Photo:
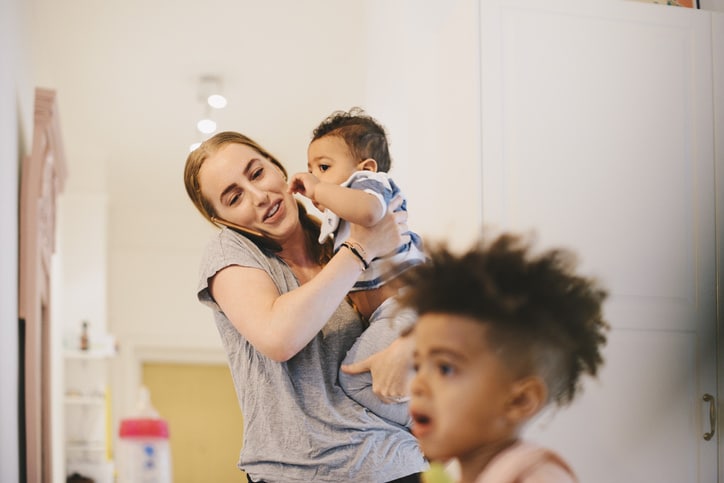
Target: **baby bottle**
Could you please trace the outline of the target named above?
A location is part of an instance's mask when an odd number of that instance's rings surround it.
[[[121,420],[119,432],[118,461],[118,483],[172,483],[168,423],[160,417],[151,404],[149,390],[145,387],[141,387],[135,416]]]

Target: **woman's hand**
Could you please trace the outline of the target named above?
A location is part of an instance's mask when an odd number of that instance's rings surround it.
[[[397,339],[385,349],[376,353],[362,361],[341,367],[342,371],[348,374],[358,374],[370,371],[372,378],[372,390],[382,401],[387,403],[404,402],[409,396],[409,384],[412,372],[412,355],[414,348],[414,342],[412,337],[406,336]]]
[[[367,262],[374,258],[386,255],[405,243],[409,240],[407,224],[407,213],[404,211],[396,211],[402,203],[402,199],[399,195],[389,203],[387,213],[378,223],[371,227],[366,227],[356,224],[351,224],[350,240],[353,240],[360,244],[368,255]]]

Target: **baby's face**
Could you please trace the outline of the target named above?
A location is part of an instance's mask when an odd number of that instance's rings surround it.
[[[315,140],[308,146],[308,166],[309,172],[315,175],[320,181],[337,184],[340,184],[347,180],[354,172],[358,170],[358,163],[353,159],[352,155],[343,138],[329,135]]]
[[[415,350],[414,357],[415,375],[411,384],[410,412],[413,419],[412,431],[419,441],[423,451],[430,460],[444,461],[453,457],[470,457],[481,452],[486,453],[508,442],[515,436],[516,429],[506,415],[515,378],[487,342],[485,325],[475,319],[465,316],[431,313],[422,315],[414,328]]]

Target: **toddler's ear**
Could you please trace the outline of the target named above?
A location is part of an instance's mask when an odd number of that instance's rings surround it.
[[[378,172],[377,161],[371,158],[369,158],[362,161],[357,165],[357,169],[358,171],[362,171],[367,170],[367,171]]]
[[[546,404],[548,393],[547,387],[542,378],[535,376],[530,376],[515,382],[511,390],[510,397],[507,403],[506,414],[512,422],[522,423],[530,419],[540,411]]]

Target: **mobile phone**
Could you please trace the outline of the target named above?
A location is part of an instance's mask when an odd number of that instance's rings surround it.
[[[260,232],[247,228],[243,227],[239,225],[216,217],[212,217],[211,220],[215,223],[225,226],[243,234],[253,236],[251,237],[265,238],[264,234]]]

